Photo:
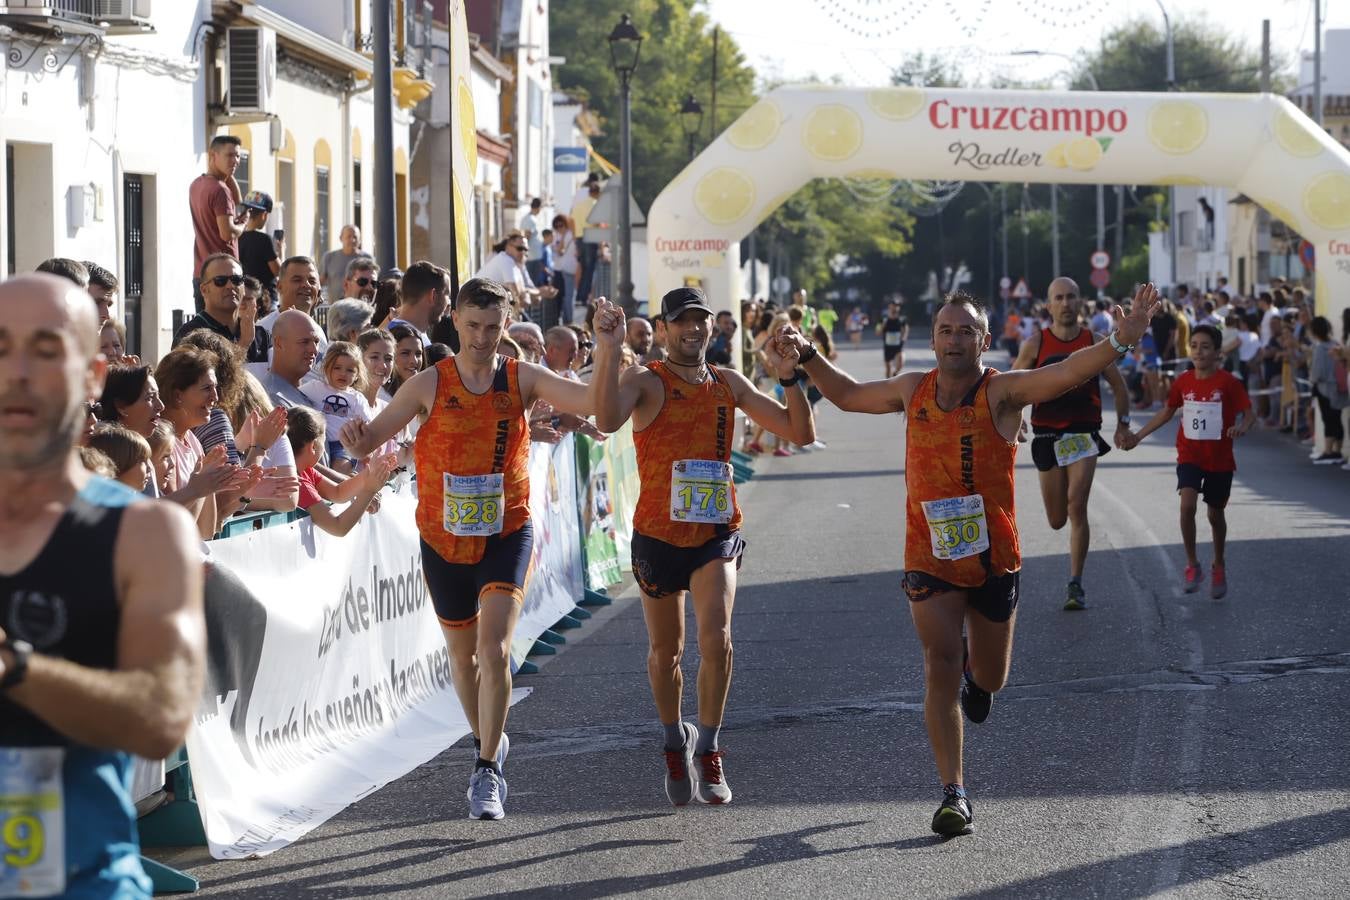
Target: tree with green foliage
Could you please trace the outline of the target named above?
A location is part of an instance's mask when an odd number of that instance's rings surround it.
[[[734,40],[724,33],[718,40],[717,67],[718,122],[711,121],[713,22],[689,0],[589,0],[585,3],[557,3],[550,9],[550,44],[568,60],[558,70],[558,88],[586,102],[602,123],[605,132],[595,138],[596,149],[615,165],[619,164],[620,84],[613,69],[607,36],[626,12],[644,38],[632,86],[632,193],[644,211],[666,185],[687,163],[687,140],[678,110],[691,91],[705,109],[703,146],[754,102],[754,74]]]

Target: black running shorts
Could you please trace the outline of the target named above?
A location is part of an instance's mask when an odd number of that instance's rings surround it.
[[[421,542],[423,569],[435,612],[441,623],[450,628],[462,628],[473,624],[478,617],[480,598],[488,592],[509,593],[518,603],[523,601],[532,559],[533,543],[532,524],[528,519],[521,528],[511,534],[488,536],[483,558],[475,564],[448,564],[426,541]]]
[[[1226,506],[1230,496],[1234,473],[1230,471],[1224,472],[1215,472],[1207,471],[1196,465],[1188,463],[1181,463],[1176,466],[1178,493],[1184,488],[1190,488],[1200,493],[1206,505],[1222,509]]]
[[[1042,472],[1051,471],[1058,467],[1053,446],[1061,434],[1036,434],[1031,441],[1031,453],[1033,462],[1038,470]],[[1111,446],[1104,441],[1097,431],[1092,431],[1092,436],[1097,446],[1099,457],[1111,451]]]
[[[692,576],[698,570],[709,563],[721,559],[735,559],[738,570],[746,545],[738,530],[715,537],[699,547],[686,548],[677,546],[634,532],[631,545],[632,567],[635,579],[645,595],[655,598],[663,598],[688,590]]]
[[[1001,623],[1010,619],[1018,604],[1019,572],[989,577],[984,584],[977,587],[963,587],[954,585],[928,573],[916,570],[909,570],[904,573],[903,585],[910,602],[922,602],[937,594],[952,592],[966,592],[968,605],[992,622]]]
[[[894,346],[883,346],[884,361],[888,362],[901,354],[904,348],[904,344],[902,341],[901,344]]]

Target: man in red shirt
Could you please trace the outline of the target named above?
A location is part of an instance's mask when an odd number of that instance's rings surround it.
[[[1213,599],[1221,599],[1227,592],[1224,553],[1227,526],[1224,512],[1236,467],[1232,441],[1246,433],[1257,420],[1251,413],[1251,402],[1240,380],[1220,368],[1221,331],[1211,324],[1195,326],[1190,337],[1189,357],[1194,368],[1179,375],[1172,384],[1166,404],[1139,432],[1122,435],[1121,449],[1132,450],[1142,439],[1170,421],[1181,408],[1184,419],[1176,437],[1178,490],[1181,497],[1180,523],[1187,560],[1185,575],[1185,592],[1195,593],[1203,576],[1197,554],[1195,516],[1200,495],[1204,497],[1213,536],[1214,552],[1211,592]]]
[[[208,257],[218,253],[227,253],[238,258],[238,238],[244,232],[249,210],[241,206],[242,196],[234,174],[240,162],[240,138],[229,135],[217,135],[212,139],[208,152],[206,173],[197,177],[190,185],[189,199],[195,239],[194,250],[194,272],[199,274],[193,280],[194,296],[198,313],[202,310],[202,300],[199,289],[201,266]]]

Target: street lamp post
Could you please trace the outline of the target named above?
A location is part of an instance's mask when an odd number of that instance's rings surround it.
[[[1096,249],[1105,250],[1104,195],[1104,186],[1099,182],[1096,186]],[[1056,277],[1060,274],[1058,266],[1058,219],[1055,187],[1052,183],[1052,214],[1054,230],[1054,252]],[[1032,50],[1013,51],[1010,55],[1017,56],[1052,56],[1071,62],[1076,62],[1072,57],[1054,51]],[[1082,70],[1093,92],[1100,92],[1099,83],[1090,69]]]
[[[1174,294],[1177,280],[1178,222],[1176,203],[1176,189],[1174,185],[1169,187],[1169,276]],[[1173,29],[1165,6],[1161,0],[1156,0],[1164,20],[1166,40],[1166,74],[1168,91],[1174,91],[1176,87]]]
[[[608,40],[614,70],[619,77],[621,86],[620,157],[619,235],[617,244],[619,281],[618,290],[620,304],[627,314],[634,315],[636,306],[633,293],[631,254],[631,221],[630,206],[632,169],[631,146],[631,80],[637,66],[643,38],[633,25],[629,14],[623,14],[620,21],[609,35]]]
[[[686,98],[680,110],[682,125],[687,137],[688,145],[688,157],[691,162],[695,154],[695,140],[700,132],[703,118],[703,109],[693,94],[691,92]]]

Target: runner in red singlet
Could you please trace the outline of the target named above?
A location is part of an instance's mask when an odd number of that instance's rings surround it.
[[[660,313],[666,324],[667,359],[625,372],[615,397],[599,396],[595,416],[600,429],[612,432],[632,415],[641,484],[632,544],[633,573],[640,587],[649,637],[648,673],[657,709],[665,733],[666,793],[676,807],[693,800],[720,805],[731,801],[718,741],[732,672],[731,617],[739,563],[745,545],[739,531],[741,520],[729,459],[735,436],[735,412],[739,407],[751,420],[801,446],[814,441],[814,418],[795,369],[796,350],[780,355],[770,340],[766,353],[786,392],[786,406],[759,392],[742,373],[706,364],[713,312],[701,289],[680,288],[665,294]],[[698,728],[681,720],[684,595],[692,594],[701,660],[698,675]]]
[[[1010,664],[1021,558],[1015,519],[1013,468],[1023,407],[1057,397],[1106,369],[1142,335],[1159,300],[1151,284],[1137,293],[1129,316],[1116,309],[1117,330],[1106,341],[1081,349],[1060,362],[1028,371],[996,372],[983,366],[982,357],[992,341],[983,303],[962,292],[949,295],[935,317],[932,344],[938,368],[860,384],[811,351],[803,336],[789,332],[777,338],[781,354],[796,350],[807,373],[826,397],[845,411],[885,414],[906,412],[906,520],[904,589],[925,655],[925,720],[945,796],[932,821],[932,830],[947,837],[970,831],[974,816],[962,782],[962,721],[957,702],[974,723],[987,718],[993,694],[1005,684]]]
[[[342,430],[341,441],[359,459],[398,434],[416,415],[421,421],[414,448],[418,487],[417,524],[422,537],[422,561],[429,592],[449,649],[454,686],[474,734],[478,752],[468,791],[470,818],[502,819],[508,786],[501,770],[510,744],[504,731],[511,691],[510,644],[525,590],[534,541],[529,515],[528,426],[525,411],[537,399],[563,412],[590,416],[605,385],[617,385],[619,348],[624,334],[624,313],[600,299],[594,321],[597,345],[591,386],[561,378],[544,367],[497,355],[509,308],[509,293],[498,283],[476,278],[462,285],[452,314],[462,351],[409,379],[372,423],[351,422]]]
[[[1111,448],[1099,435],[1102,423],[1102,408],[1099,378],[1093,377],[1059,397],[1032,406],[1031,423],[1034,436],[1031,442],[1032,459],[1038,470],[1043,501],[1050,526],[1056,531],[1070,524],[1070,573],[1064,610],[1081,610],[1086,608],[1082,577],[1090,541],[1087,507],[1098,457],[1106,454]],[[1107,339],[1105,335],[1095,334],[1082,324],[1082,304],[1078,286],[1072,279],[1061,276],[1052,281],[1047,292],[1047,306],[1052,322],[1051,327],[1040,329],[1022,346],[1013,368],[1032,369],[1057,363],[1076,351]],[[1101,373],[1110,384],[1117,415],[1116,447],[1129,431],[1129,393],[1119,369],[1112,364]]]

